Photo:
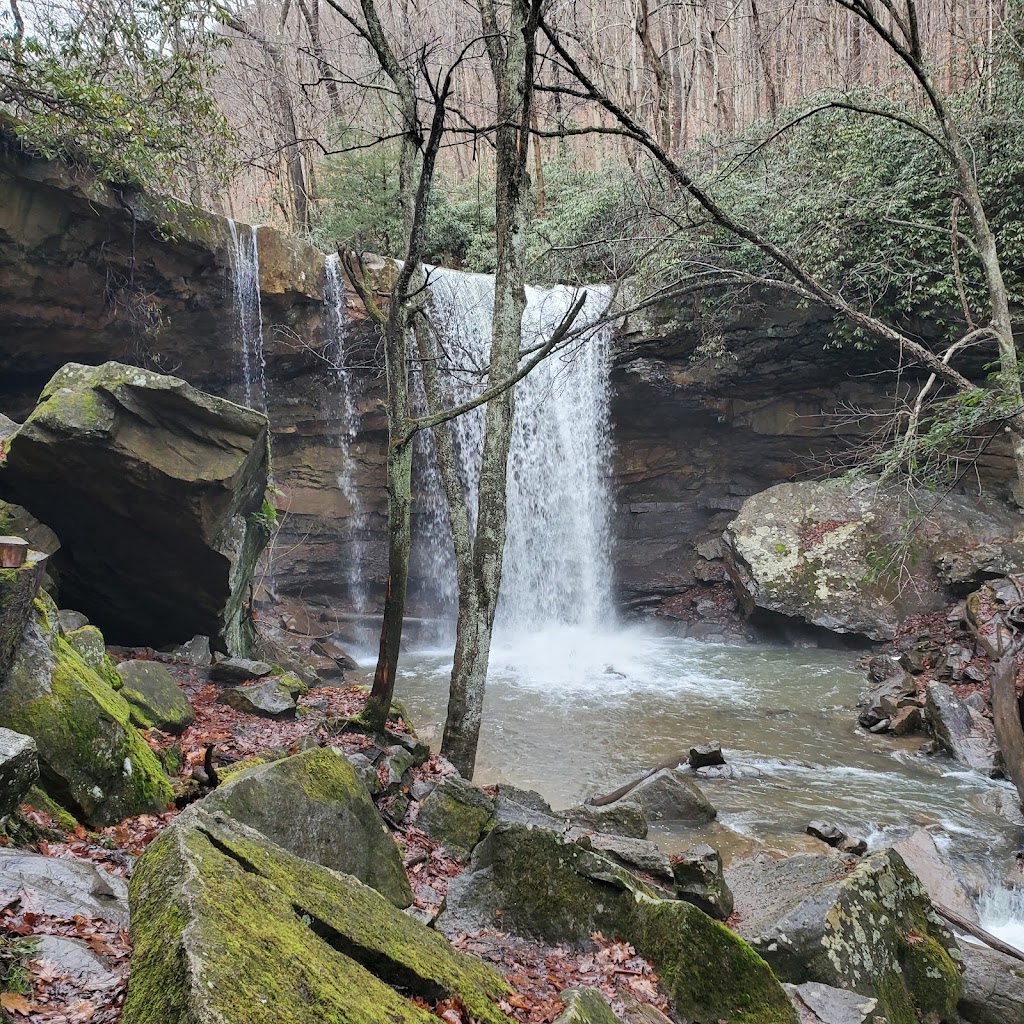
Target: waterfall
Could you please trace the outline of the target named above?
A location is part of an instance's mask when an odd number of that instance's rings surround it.
[[[261,300],[259,278],[259,259],[256,227],[240,226],[230,218],[228,222],[232,242],[231,259],[235,306],[242,351],[242,379],[244,404],[263,412],[267,412],[267,397]]]
[[[516,388],[516,411],[508,471],[508,518],[503,577],[498,614],[498,629],[509,634],[562,625],[596,627],[612,618],[608,475],[609,469],[608,377],[611,328],[595,328],[536,367]],[[456,383],[449,398],[457,403],[479,393],[484,384],[490,345],[495,280],[491,277],[429,267],[429,288],[440,343]],[[445,504],[435,468],[425,473],[426,509],[421,519],[421,545],[426,551],[425,577],[434,581],[444,603],[454,607],[455,586]],[[523,327],[523,350],[529,350],[549,339],[577,298],[578,290],[561,286],[549,289],[528,288]],[[482,407],[452,422],[461,473],[473,517],[484,430],[484,411]],[[610,301],[608,289],[590,287],[575,329],[595,322]]]
[[[347,346],[349,331],[349,321],[338,255],[334,253],[326,256],[323,291],[326,317],[327,339],[326,353],[334,380],[328,417],[341,458],[341,467],[337,479],[338,486],[349,507],[349,538],[347,578],[350,601],[355,612],[366,612],[368,605],[364,579],[365,547],[363,536],[366,526],[365,515],[355,477],[355,455],[353,446],[359,427],[359,420],[348,362]]]

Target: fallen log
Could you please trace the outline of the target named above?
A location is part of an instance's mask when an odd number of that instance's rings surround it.
[[[935,910],[944,918],[960,930],[972,935],[983,943],[1000,952],[1017,960],[1024,962],[1024,953],[993,935],[952,910],[940,904],[933,903]]]

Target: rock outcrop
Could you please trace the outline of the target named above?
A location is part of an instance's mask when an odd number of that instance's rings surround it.
[[[33,738],[0,727],[0,817],[7,815],[17,807],[39,777],[38,753]]]
[[[963,585],[1024,568],[1024,549],[1018,519],[994,502],[950,494],[938,501],[933,494],[917,494],[910,503],[905,490],[866,479],[779,484],[746,500],[725,534],[730,575],[749,611],[757,607],[797,618],[839,633],[855,633],[880,641],[892,639],[902,621],[913,614],[935,611],[947,604],[949,584]],[[980,546],[988,553],[980,563],[971,559]]]
[[[509,1024],[496,1003],[508,990],[493,968],[453,949],[443,937],[408,916],[356,878],[300,859],[219,811],[207,811],[200,803],[185,813],[150,846],[134,870],[130,886],[134,955],[123,1019],[126,1024],[165,1024],[188,1021],[222,1021],[231,1024],[272,1020],[297,1024],[380,1024],[430,1024],[437,1019],[413,1000],[459,999],[473,1018],[485,1024]]]
[[[269,533],[261,514],[269,472],[267,420],[262,415],[198,391],[184,381],[117,363],[93,367],[70,364],[57,373],[42,392],[38,406],[9,440],[7,454],[0,470],[0,488],[57,531],[63,543],[58,558],[63,602],[84,612],[112,642],[161,646],[204,633],[232,653],[247,653],[253,641],[246,608],[253,571]]]

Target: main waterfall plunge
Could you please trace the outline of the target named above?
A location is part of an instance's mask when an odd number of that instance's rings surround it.
[[[579,337],[544,361],[516,385],[514,429],[508,468],[508,522],[503,576],[496,629],[500,638],[561,624],[592,629],[612,619],[608,476],[609,470],[608,378],[611,328],[597,325],[611,297],[606,289],[590,288],[572,329]],[[479,394],[485,385],[490,348],[494,278],[431,267],[428,273],[433,320],[453,384],[448,398],[456,404]],[[429,582],[436,602],[450,615],[456,599],[447,511],[428,436],[421,445],[424,497],[418,523],[416,575]],[[528,288],[522,346],[528,352],[550,339],[576,302],[579,292],[566,286],[548,289]],[[484,409],[480,407],[453,422],[460,473],[474,518],[484,429]]]

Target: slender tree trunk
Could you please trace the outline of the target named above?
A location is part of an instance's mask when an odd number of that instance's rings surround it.
[[[508,32],[501,34],[492,0],[480,0],[481,17],[498,99],[498,127],[495,134],[496,176],[496,230],[497,252],[489,379],[492,384],[512,377],[518,366],[522,335],[522,319],[526,304],[525,275],[529,181],[527,173],[539,0],[512,0]],[[475,767],[491,641],[502,573],[507,517],[507,466],[513,429],[515,388],[509,388],[486,403],[476,526],[472,550],[471,576],[460,589],[456,647],[442,751],[465,777],[472,778]]]

